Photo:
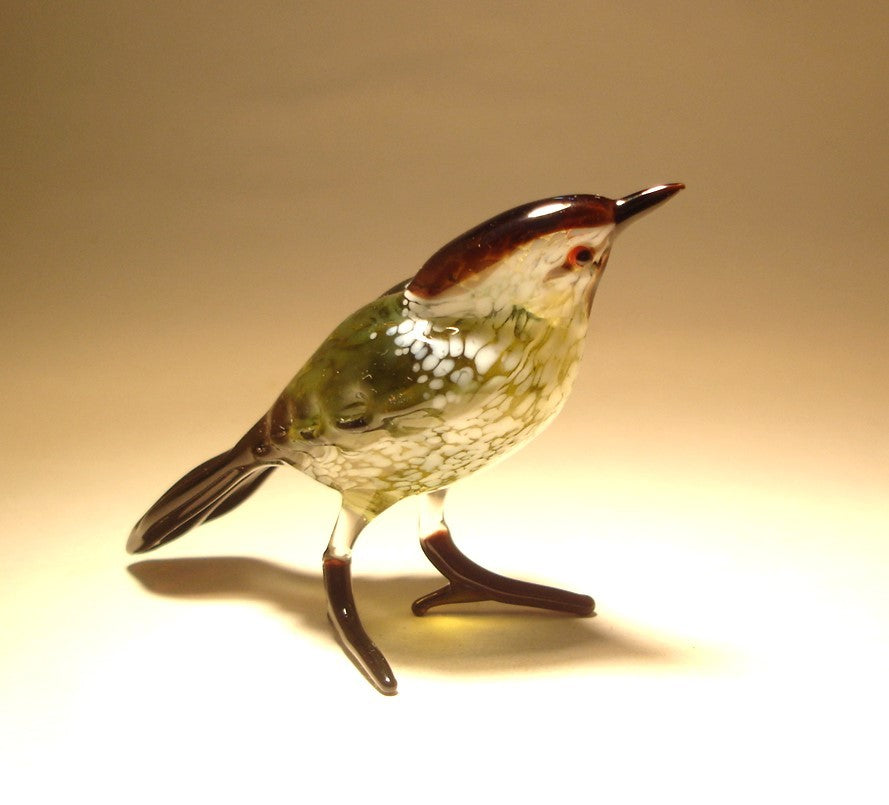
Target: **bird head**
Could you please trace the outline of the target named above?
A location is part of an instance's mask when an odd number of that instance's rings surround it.
[[[561,319],[585,308],[588,313],[595,288],[608,260],[613,239],[628,223],[661,203],[683,188],[682,184],[675,183],[652,187],[616,200],[596,195],[568,195],[533,202],[507,211],[475,227],[444,246],[428,260],[407,286],[404,298],[418,313],[451,316],[488,316],[522,307],[541,317]]]

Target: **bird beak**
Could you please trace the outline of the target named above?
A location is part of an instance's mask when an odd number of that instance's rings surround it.
[[[660,185],[634,193],[616,201],[614,215],[616,225],[626,224],[630,219],[634,220],[639,217],[641,213],[647,212],[668,199],[680,190],[684,189],[685,185],[681,183],[672,183],[664,185]]]

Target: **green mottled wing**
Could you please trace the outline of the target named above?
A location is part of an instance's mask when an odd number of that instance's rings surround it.
[[[275,408],[277,431],[282,434],[285,426],[290,441],[360,447],[362,434],[383,429],[391,431],[400,427],[421,427],[425,422],[412,422],[424,404],[423,387],[416,383],[416,374],[412,371],[413,357],[394,343],[392,332],[403,322],[403,292],[394,293],[381,297],[350,316],[333,331],[286,388]],[[286,411],[286,423],[281,420]]]

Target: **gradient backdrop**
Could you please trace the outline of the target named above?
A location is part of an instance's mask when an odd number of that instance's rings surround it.
[[[0,765],[13,802],[53,802],[81,790],[94,801],[427,802],[465,800],[640,802],[884,801],[889,547],[889,264],[888,12],[875,4],[649,3],[38,3],[6,1],[0,10],[0,215],[3,355],[0,684]],[[503,208],[570,191],[617,196],[670,180],[689,188],[620,239],[599,292],[579,386],[556,424],[527,450],[453,489],[449,515],[458,543],[491,568],[594,594],[599,616],[586,621],[484,604],[413,619],[409,601],[438,583],[418,548],[410,502],[384,515],[356,546],[356,592],[366,625],[394,666],[401,690],[394,700],[377,696],[342,655],[326,625],[319,561],[337,511],[337,495],[294,473],[280,473],[246,506],[146,559],[122,551],[131,524],[184,471],[230,445],[262,413],[324,335],[349,312],[415,270],[439,245]]]

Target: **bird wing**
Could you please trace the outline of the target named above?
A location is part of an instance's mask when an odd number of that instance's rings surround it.
[[[368,441],[363,435],[383,430],[393,433],[402,428],[419,428],[418,412],[428,409],[428,389],[418,383],[414,356],[397,342],[398,328],[405,322],[402,282],[394,292],[383,296],[351,315],[330,334],[289,384],[270,412],[272,433],[286,434],[291,442],[307,442],[359,448]],[[436,411],[420,417],[425,420]]]

